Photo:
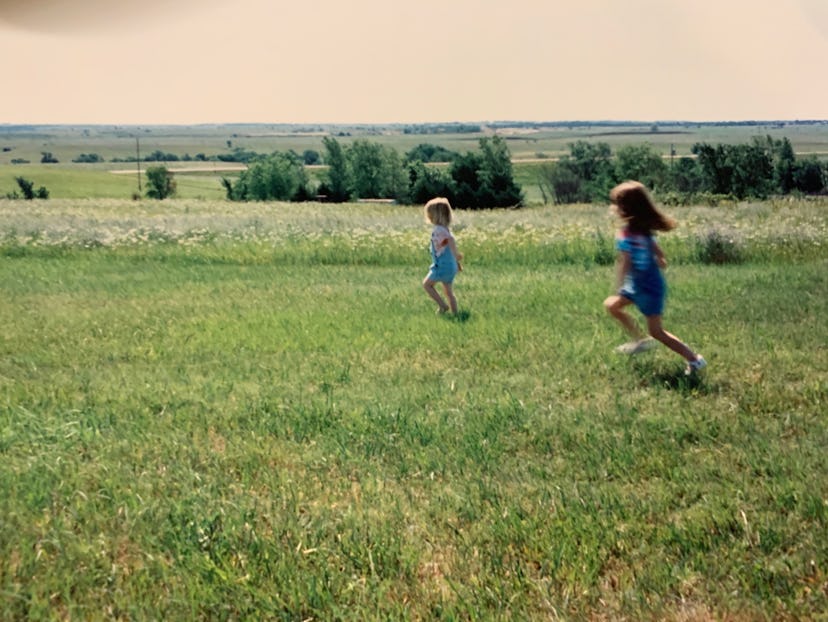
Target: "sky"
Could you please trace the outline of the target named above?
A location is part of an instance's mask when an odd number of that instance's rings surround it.
[[[828,119],[828,0],[371,0],[117,0],[0,0],[0,124],[33,124],[362,123],[440,123],[444,122],[617,120],[650,121],[715,121]]]

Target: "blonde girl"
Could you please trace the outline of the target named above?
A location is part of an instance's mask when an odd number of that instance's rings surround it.
[[[456,297],[453,292],[453,281],[457,273],[463,269],[461,263],[463,256],[458,251],[455,239],[449,228],[452,222],[452,211],[449,201],[441,196],[432,199],[425,204],[424,211],[425,220],[433,226],[430,243],[430,249],[432,261],[429,271],[422,284],[426,292],[438,305],[438,313],[443,314],[450,310],[454,315],[458,310]],[[441,283],[448,303],[442,297],[435,287],[436,283]]]
[[[666,284],[661,271],[668,263],[653,235],[654,231],[669,231],[675,227],[676,222],[658,210],[643,184],[636,181],[625,181],[611,190],[610,199],[614,210],[623,223],[616,238],[616,248],[618,252],[617,293],[604,300],[604,306],[634,340],[619,347],[618,351],[629,354],[635,354],[650,348],[654,343],[645,338],[635,321],[624,309],[633,303],[645,317],[649,335],[683,357],[687,363],[685,373],[690,374],[707,366],[705,359],[674,335],[666,331],[662,325],[662,316],[666,294]]]

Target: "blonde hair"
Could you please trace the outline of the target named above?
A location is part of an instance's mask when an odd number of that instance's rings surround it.
[[[668,231],[676,227],[676,221],[659,211],[643,184],[637,181],[626,181],[612,188],[609,195],[612,204],[618,208],[619,216],[626,221],[628,227],[636,232],[648,233],[655,230],[662,231]]]
[[[424,214],[426,221],[432,224],[448,227],[451,223],[453,218],[452,209],[448,200],[443,197],[437,197],[428,201],[424,207]]]

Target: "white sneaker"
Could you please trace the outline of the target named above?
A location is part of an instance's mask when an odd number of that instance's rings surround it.
[[[650,338],[645,338],[640,340],[629,342],[615,348],[615,351],[621,354],[634,355],[647,351],[655,347],[656,343],[654,339]]]
[[[690,375],[695,372],[699,371],[707,366],[707,362],[701,355],[697,355],[697,357],[695,361],[688,362],[688,363],[685,369],[685,375]]]

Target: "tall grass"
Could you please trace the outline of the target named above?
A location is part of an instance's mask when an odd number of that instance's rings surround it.
[[[156,204],[79,203],[0,204],[7,228],[0,267],[0,588],[1,619],[676,619],[818,619],[828,607],[828,472],[824,407],[828,394],[828,321],[823,309],[828,287],[824,206],[747,205],[707,220],[705,210],[676,212],[686,231],[663,240],[679,258],[667,272],[671,290],[664,324],[703,351],[711,364],[704,375],[686,379],[680,359],[662,349],[635,359],[617,358],[611,350],[622,337],[599,305],[613,281],[606,258],[613,227],[605,212],[586,208],[459,214],[457,236],[467,262],[456,288],[464,316],[440,319],[419,286],[429,259],[419,210],[370,206],[232,206],[179,202]],[[728,265],[699,264],[694,236],[713,225],[741,231],[747,261]],[[806,241],[795,253],[772,246],[779,233]]]

